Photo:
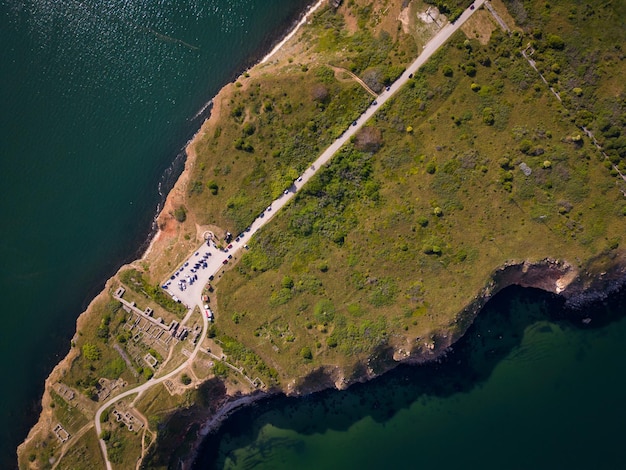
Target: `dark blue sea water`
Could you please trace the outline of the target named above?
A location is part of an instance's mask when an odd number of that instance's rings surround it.
[[[194,117],[217,91],[252,59],[269,50],[271,42],[284,32],[305,8],[309,0],[1,0],[0,7],[0,281],[1,302],[0,353],[0,468],[15,467],[15,449],[37,417],[44,379],[69,348],[78,315],[122,262],[133,259],[147,238],[160,200],[159,185],[168,186],[181,170],[180,150],[202,122]]]

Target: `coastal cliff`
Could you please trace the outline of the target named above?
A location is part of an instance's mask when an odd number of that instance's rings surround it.
[[[402,363],[419,365],[439,359],[462,337],[486,303],[498,292],[511,285],[538,288],[564,297],[573,308],[596,300],[624,284],[626,265],[620,243],[624,228],[622,181],[592,149],[575,139],[577,126],[554,111],[555,98],[520,53],[523,33],[505,34],[484,9],[414,76],[240,252],[231,253],[203,293],[216,315],[211,326],[197,307],[186,312],[158,287],[208,240],[227,253],[227,233],[242,234],[272,202],[293,190],[294,182],[326,146],[339,137],[384,93],[447,18],[423,14],[416,2],[355,2],[321,10],[275,53],[222,89],[214,99],[210,116],[187,147],[185,167],[157,219],[159,230],[142,259],[122,268],[79,318],[71,351],[47,379],[41,418],[18,451],[22,468],[62,467],[81,458],[96,468],[104,465],[99,446],[104,446],[114,467],[138,461],[148,469],[182,461],[189,467],[200,441],[235,409],[272,394],[304,395],[330,388],[342,389],[381,375]],[[506,20],[513,21],[501,2],[493,2]],[[183,323],[189,337],[173,333]],[[148,337],[154,324],[164,331]],[[559,54],[546,45],[545,54]]]

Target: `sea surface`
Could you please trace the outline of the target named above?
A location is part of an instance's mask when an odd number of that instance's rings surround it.
[[[37,418],[44,381],[54,365],[68,352],[77,317],[121,264],[136,257],[146,245],[160,201],[182,169],[181,150],[201,124],[203,114],[197,115],[223,85],[268,50],[302,13],[311,0],[0,0],[0,285],[0,468],[13,468],[16,464],[15,450]]]
[[[503,291],[489,302],[467,334],[441,363],[418,367],[401,367],[369,383],[356,385],[343,392],[328,391],[297,399],[271,398],[233,415],[217,433],[208,436],[195,469],[315,470],[324,469],[491,469],[495,470],[560,469],[624,469],[626,460],[626,403],[626,370],[624,363],[626,348],[626,292],[615,295],[607,302],[574,313],[564,309],[561,300],[540,291],[513,287]],[[587,325],[581,322],[588,314],[594,319]]]
[[[16,467],[15,449],[37,419],[44,379],[68,350],[78,316],[121,264],[138,256],[145,247],[160,203],[182,168],[184,145],[201,124],[206,104],[219,88],[265,52],[304,9],[309,0],[0,0],[0,260],[0,292],[0,469]],[[626,378],[623,365],[626,331],[624,294],[613,296],[611,304],[596,307],[606,320],[586,327],[566,321],[559,301],[534,291],[508,288],[481,313],[477,325],[444,363],[422,368],[401,368],[367,385],[358,385],[345,392],[326,392],[302,399],[271,399],[232,417],[218,434],[208,440],[197,468],[443,468],[624,468]]]

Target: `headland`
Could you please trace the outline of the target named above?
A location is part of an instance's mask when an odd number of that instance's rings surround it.
[[[575,305],[624,283],[625,275],[621,237],[626,227],[622,154],[623,109],[608,103],[625,91],[608,76],[619,76],[624,66],[618,59],[604,65],[613,72],[589,82],[576,61],[588,57],[576,48],[602,46],[574,43],[575,35],[624,34],[606,12],[604,29],[591,27],[581,12],[561,22],[560,3],[550,15],[512,3],[455,2],[441,11],[423,2],[325,2],[277,51],[222,89],[214,99],[210,116],[188,146],[185,168],[157,220],[159,230],[143,258],[121,269],[79,319],[71,351],[47,379],[40,420],[19,450],[21,468],[71,467],[76,460],[94,467],[125,468],[131,463],[148,467],[166,466],[175,459],[190,463],[200,438],[236,407],[272,393],[305,394],[329,387],[342,388],[380,375],[402,363],[418,364],[438,359],[461,337],[490,297],[508,285],[532,286],[567,297]],[[464,25],[419,68],[407,70],[433,38],[456,21]],[[582,127],[603,136],[597,147],[580,131]],[[316,159],[338,141],[336,153],[321,163]]]

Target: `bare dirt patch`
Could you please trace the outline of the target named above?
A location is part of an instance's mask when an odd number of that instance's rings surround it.
[[[482,45],[486,45],[489,41],[492,33],[498,27],[493,18],[487,10],[482,9],[474,14],[461,28],[461,29],[469,39],[477,39]]]

